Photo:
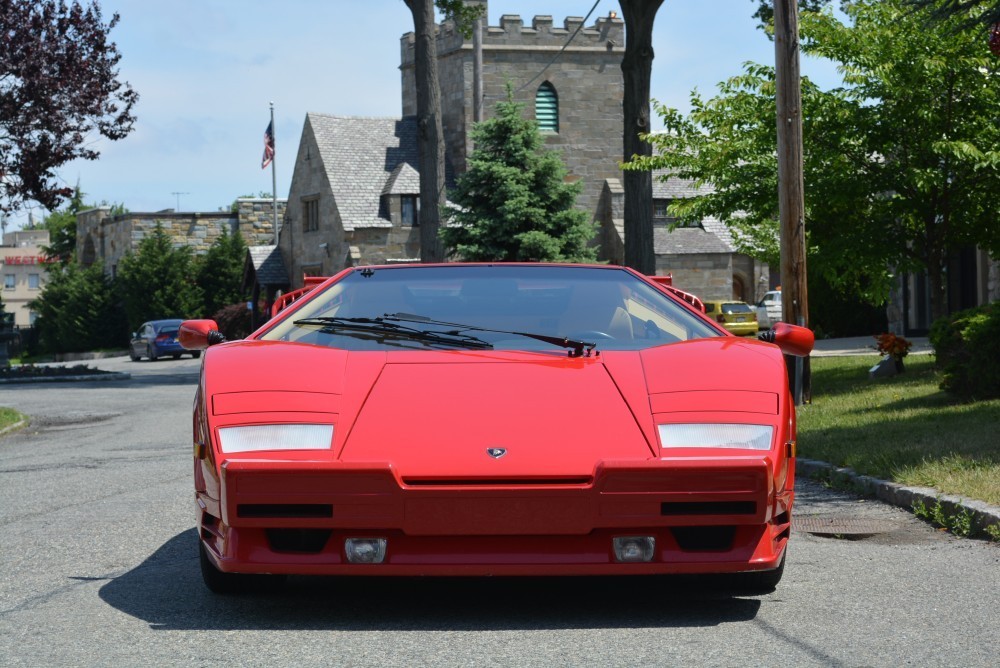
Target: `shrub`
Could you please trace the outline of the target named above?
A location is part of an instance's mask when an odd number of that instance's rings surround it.
[[[935,321],[930,329],[929,340],[935,350],[937,366],[942,372],[941,388],[962,398],[982,400],[1000,397],[1000,301],[990,304],[950,314]]]
[[[223,307],[212,316],[219,327],[219,331],[230,341],[246,338],[251,332],[251,312],[247,309],[246,301]]]

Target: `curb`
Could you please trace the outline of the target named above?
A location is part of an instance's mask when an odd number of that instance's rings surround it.
[[[8,425],[6,428],[0,429],[0,436],[16,431],[25,426],[29,424],[29,419],[23,419],[11,425]]]
[[[861,493],[872,496],[882,501],[905,509],[913,513],[913,503],[920,502],[929,507],[939,503],[946,514],[953,515],[965,512],[972,516],[972,527],[979,532],[985,532],[987,527],[992,526],[1000,527],[1000,507],[992,506],[984,502],[963,497],[943,494],[931,488],[911,487],[861,474],[848,467],[838,467],[822,461],[797,458],[796,462],[797,470],[808,476],[818,473],[826,474],[834,482],[844,483],[851,488]]]
[[[10,379],[8,378],[0,379],[0,385],[7,384],[20,384],[27,383],[93,381],[107,381],[126,380],[131,378],[131,374],[126,372],[107,372],[109,373],[57,376],[45,376]]]

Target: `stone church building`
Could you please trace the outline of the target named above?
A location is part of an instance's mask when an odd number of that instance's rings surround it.
[[[300,288],[305,276],[330,275],[348,266],[413,261],[419,258],[418,200],[419,186],[415,117],[414,34],[408,33],[401,37],[402,115],[398,118],[361,118],[312,113],[306,115],[276,249],[254,249],[255,264],[280,258],[289,285],[257,285],[262,290]],[[584,185],[576,205],[590,213],[597,226],[601,260],[623,263],[623,193],[618,162],[622,158],[624,22],[612,13],[585,27],[581,17],[569,17],[557,26],[551,16],[535,16],[528,26],[519,15],[503,15],[498,26],[483,27],[483,115],[490,118],[497,102],[505,99],[508,81],[528,116],[537,120],[547,148],[559,151],[571,177]],[[700,226],[669,231],[665,208],[671,199],[697,194],[690,184],[675,180],[655,183],[657,274],[673,273],[676,285],[707,299],[739,298],[751,302],[771,286],[767,266],[736,253],[728,232],[719,221],[706,221]],[[473,101],[473,46],[449,21],[439,25],[437,43],[448,182],[464,171],[472,149]]]

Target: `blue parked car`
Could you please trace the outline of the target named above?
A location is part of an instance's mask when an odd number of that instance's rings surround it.
[[[155,361],[160,357],[171,356],[175,359],[179,359],[182,354],[190,354],[195,358],[200,357],[200,351],[189,351],[184,349],[177,340],[179,327],[183,321],[179,319],[166,319],[146,322],[142,324],[138,331],[132,333],[130,344],[129,355],[132,361],[139,361],[143,356],[148,357],[150,361]]]

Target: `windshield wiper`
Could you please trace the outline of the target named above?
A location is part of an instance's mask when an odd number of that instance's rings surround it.
[[[526,337],[569,349],[569,357],[589,356],[596,346],[596,342],[587,342],[563,337],[544,334],[504,330],[436,320],[420,315],[404,313],[393,313],[384,315],[380,320],[421,323],[431,325],[456,328],[439,333],[454,336],[462,336],[461,332],[470,331],[479,331],[513,335]]]
[[[294,324],[302,326],[318,326],[327,330],[345,330],[388,335],[429,343],[480,349],[493,349],[492,344],[477,337],[456,332],[445,332],[419,329],[389,322],[384,317],[313,317],[294,320]]]

